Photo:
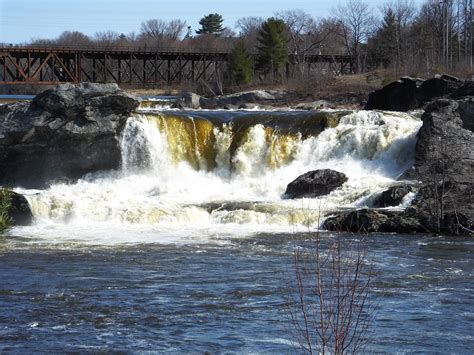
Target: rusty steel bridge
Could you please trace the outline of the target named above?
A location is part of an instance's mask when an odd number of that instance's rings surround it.
[[[193,82],[214,80],[221,76],[230,57],[230,50],[195,49],[100,48],[39,47],[31,46],[0,46],[0,84],[56,84],[66,82],[77,83],[81,82],[116,83],[124,86],[141,87],[152,87],[163,84],[167,85],[184,82]],[[303,56],[290,55],[290,63],[286,69],[286,75],[290,77],[297,62],[305,70],[310,71],[317,67],[321,70],[330,71],[338,75],[352,72],[352,62],[351,57],[345,54],[333,54],[307,53]]]

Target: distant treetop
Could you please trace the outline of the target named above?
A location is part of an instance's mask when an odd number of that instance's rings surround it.
[[[198,34],[212,34],[219,35],[226,29],[222,26],[223,20],[223,16],[216,13],[202,17],[199,23],[202,27],[195,32]]]

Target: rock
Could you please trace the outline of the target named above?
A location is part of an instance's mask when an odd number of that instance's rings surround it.
[[[329,169],[318,170],[310,171],[298,177],[287,186],[284,197],[289,198],[316,197],[329,194],[330,192],[343,185],[348,179],[345,174]]]
[[[9,215],[12,220],[12,225],[21,225],[19,226],[29,225],[32,223],[33,217],[30,207],[29,203],[23,195],[11,191],[11,206],[8,212]]]
[[[472,81],[467,81],[461,86],[454,90],[450,96],[450,98],[456,99],[468,96],[474,96],[474,81],[470,80]]]
[[[253,91],[242,92],[228,95],[217,96],[212,98],[205,98],[193,93],[187,92],[183,93],[178,99],[174,107],[185,109],[235,109],[249,104],[270,105],[276,103],[286,102],[288,95],[288,93],[284,91],[270,90],[257,90]]]
[[[461,118],[462,111],[461,102],[447,99],[440,99],[428,105],[422,117],[423,125],[419,131],[415,154],[415,168],[409,172],[408,176],[423,182],[423,186],[419,191],[413,203],[413,207],[416,208],[418,217],[422,224],[431,231],[438,233],[443,232],[450,233],[454,230],[459,232],[466,233],[473,229],[474,213],[474,168],[474,133],[470,130],[464,128],[465,124]],[[456,219],[459,225],[451,225]],[[458,218],[452,218],[454,214]]]
[[[180,94],[180,95],[173,106],[174,108],[187,109],[201,109],[202,105],[206,106],[209,100],[197,94],[190,92],[184,92]]]
[[[416,219],[418,218],[409,215],[404,212],[392,211],[379,211],[368,209],[340,212],[326,219],[323,224],[323,228],[333,231],[360,233],[380,232],[397,233],[421,233],[429,231]]]
[[[375,109],[397,111],[407,111],[413,109],[422,108],[427,103],[437,98],[448,97],[459,98],[471,95],[474,90],[472,82],[462,80],[455,77],[444,74],[445,75],[438,75],[433,78],[424,81],[420,79],[405,77],[371,93],[365,106],[366,111]]]
[[[460,117],[463,123],[463,128],[467,129],[471,131],[474,131],[474,98],[470,97],[462,100],[457,100],[457,101],[459,105],[458,109]]]
[[[373,207],[379,208],[382,207],[387,207],[396,206],[400,205],[403,199],[408,193],[413,191],[412,186],[405,184],[401,185],[393,186],[388,189],[389,190],[384,191],[374,200]]]
[[[303,110],[317,110],[334,108],[334,105],[333,105],[329,102],[325,100],[317,100],[317,101],[305,103],[300,103],[293,107],[294,109]]]
[[[452,93],[463,85],[463,81],[455,77],[447,75],[438,75],[433,78],[427,80],[422,83],[419,87],[416,93],[417,98],[419,105],[421,105],[435,98],[441,97],[448,94]]]
[[[373,110],[377,109],[381,110],[402,111],[406,111],[417,108],[419,105],[416,96],[419,80],[412,78],[406,77],[391,83],[379,90],[377,90],[369,94],[368,100],[365,106],[364,110]]]
[[[238,109],[249,110],[254,110],[260,107],[257,104],[253,103],[246,103],[244,104],[239,105]]]
[[[99,84],[84,83],[76,85],[64,84],[39,94],[31,102],[0,107],[0,185],[21,186],[27,188],[42,188],[56,181],[73,181],[88,173],[119,168],[121,163],[121,155],[119,135],[132,111],[138,107],[139,101],[124,92],[115,84]]]

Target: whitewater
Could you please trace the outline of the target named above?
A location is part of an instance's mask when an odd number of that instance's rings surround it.
[[[35,220],[32,226],[14,228],[12,234],[34,236],[31,242],[50,243],[120,244],[125,243],[183,243],[188,244],[208,242],[227,243],[229,239],[262,232],[270,233],[314,230],[320,226],[324,215],[343,208],[369,206],[374,196],[392,184],[413,164],[416,135],[422,122],[411,114],[371,111],[277,112],[183,112],[150,110],[146,108],[129,118],[121,136],[122,167],[119,171],[99,172],[87,175],[77,182],[55,184],[44,190],[16,190],[26,196],[32,208]],[[288,183],[307,171],[327,168],[339,171],[348,175],[348,182],[328,195],[319,198],[291,200],[285,199],[284,192]]]

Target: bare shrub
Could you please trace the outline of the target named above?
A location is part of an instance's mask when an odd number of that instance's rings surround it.
[[[374,308],[373,303],[369,298],[373,275],[372,263],[367,258],[367,243],[364,237],[352,238],[346,237],[342,234],[335,235],[333,239],[324,240],[318,231],[305,248],[296,248],[293,255],[294,279],[294,292],[288,299],[288,306],[291,324],[299,346],[302,350],[310,354],[317,353],[323,354],[327,353],[336,354],[355,353],[361,351],[367,343],[369,326],[372,320]]]

